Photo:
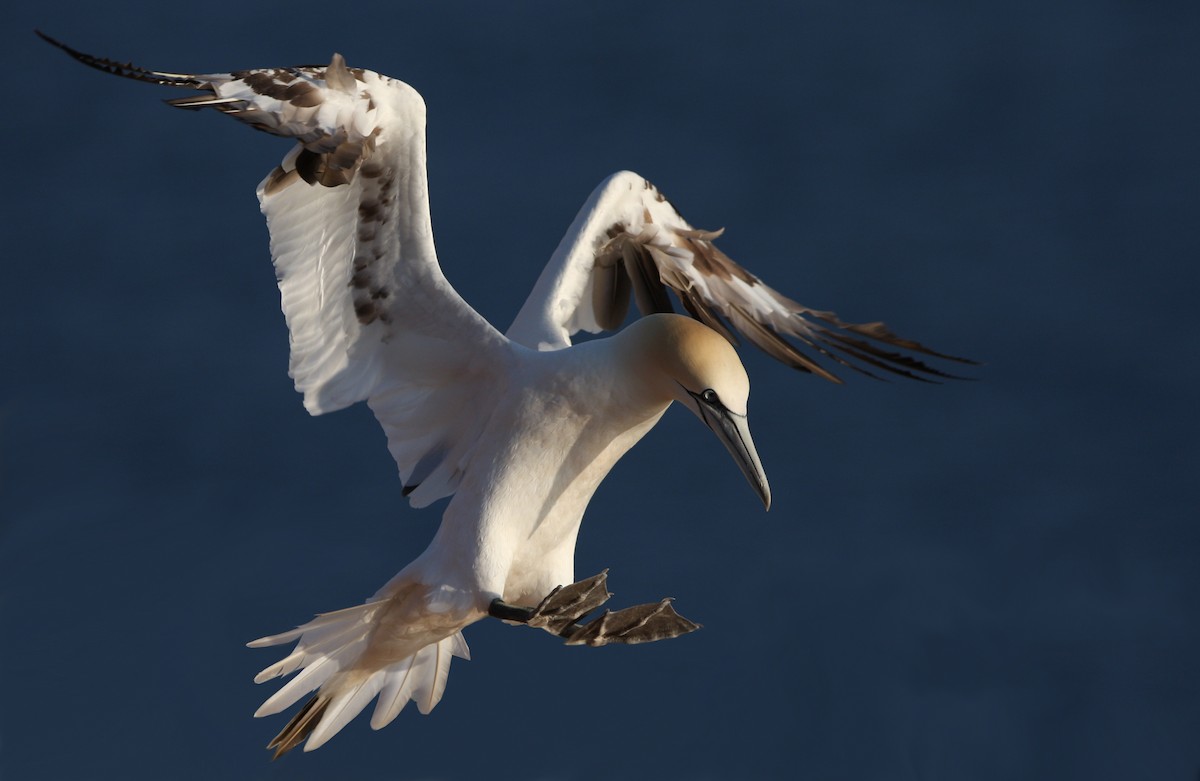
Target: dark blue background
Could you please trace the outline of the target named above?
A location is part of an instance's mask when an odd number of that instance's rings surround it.
[[[1110,2],[899,3],[865,0],[730,7],[722,3],[279,3],[155,7],[32,3],[6,13],[4,269],[0,306],[0,775],[5,779],[409,778],[1194,779],[1200,770],[1200,560],[1197,337],[1198,5]],[[687,413],[675,409],[614,471],[593,502],[579,542],[578,574],[609,568],[620,605],[669,595],[704,631],[658,647],[565,649],[542,634],[486,622],[467,631],[476,660],[455,664],[446,698],[430,718],[408,712],[378,735],[360,718],[321,751],[271,764],[261,747],[284,721],[249,718],[271,689],[250,681],[277,653],[243,649],[244,641],[362,600],[425,546],[439,515],[406,507],[379,429],[365,408],[309,420],[286,375],[286,335],[253,188],[288,145],[219,117],[170,110],[157,101],[176,94],[90,72],[34,39],[35,26],[90,52],[171,71],[324,63],[331,54],[410,82],[427,98],[434,223],[446,275],[487,318],[506,326],[587,193],[607,173],[629,167],[655,181],[695,225],[729,229],[720,246],[781,291],[854,320],[884,319],[901,334],[986,361],[975,382],[935,387],[858,379],[838,388],[743,352],[752,379],[751,420],[777,503],[766,515],[723,450]]]

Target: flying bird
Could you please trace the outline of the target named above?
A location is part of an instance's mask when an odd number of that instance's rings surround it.
[[[653,427],[673,402],[693,412],[723,444],[768,510],[772,496],[746,421],[749,381],[734,346],[739,335],[791,367],[837,383],[840,368],[936,381],[953,376],[917,356],[972,363],[896,336],[880,322],[857,324],[805,307],[778,293],[716,248],[716,232],[693,228],[653,184],[627,170],[606,178],[586,201],[507,331],[502,333],[465,302],[442,275],[435,250],[429,210],[424,100],[402,81],[346,64],[336,53],[328,66],[281,67],[199,75],[154,71],[85,54],[38,33],[83,64],[126,78],[194,91],[167,103],[185,109],[213,109],[256,128],[297,142],[257,188],[290,335],[290,373],[309,413],[319,416],[365,400],[383,427],[410,505],[419,508],[452,496],[430,546],[362,604],[319,616],[293,630],[252,641],[252,648],[297,643],[291,653],[257,675],[256,683],[295,673],[254,715],[278,714],[316,691],[268,746],[280,755],[303,743],[305,752],[319,748],[373,701],[372,728],[385,727],[412,700],[427,714],[443,695],[452,657],[470,658],[462,629],[488,616],[545,629],[572,644],[636,643],[674,637],[697,629],[665,600],[583,618],[607,601],[606,572],[576,583],[572,558],[581,520],[593,492],[618,459]],[[577,333],[617,331],[609,338],[573,343]],[[640,316],[626,327],[631,300]],[[687,314],[675,313],[671,294]]]

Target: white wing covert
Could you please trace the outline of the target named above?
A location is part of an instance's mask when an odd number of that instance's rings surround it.
[[[624,171],[611,176],[599,185],[579,212],[507,333],[509,338],[538,350],[564,349],[578,331],[597,332],[619,328],[627,316],[631,295],[641,314],[675,311],[667,292],[672,291],[689,314],[726,336],[736,346],[734,330],[784,364],[838,383],[839,379],[788,340],[795,339],[828,360],[874,377],[864,365],[915,379],[951,376],[915,358],[882,345],[963,363],[972,362],[930,350],[917,342],[897,337],[881,322],[858,324],[841,321],[835,314],[805,307],[775,291],[719,250],[712,242],[724,231],[699,231],[687,222],[654,185],[635,173]]]

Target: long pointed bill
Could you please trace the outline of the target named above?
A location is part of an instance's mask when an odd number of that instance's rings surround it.
[[[734,413],[718,402],[714,404],[706,401],[698,396],[694,396],[704,421],[717,436],[731,454],[748,481],[758,494],[766,509],[770,508],[771,496],[768,482],[751,437],[746,416]]]

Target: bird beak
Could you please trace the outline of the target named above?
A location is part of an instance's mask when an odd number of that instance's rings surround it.
[[[767,479],[751,437],[746,416],[734,413],[719,402],[711,403],[706,401],[698,395],[692,394],[696,402],[702,419],[716,435],[730,453],[750,484],[758,494],[764,505],[765,509],[769,510],[771,502],[771,494]]]

